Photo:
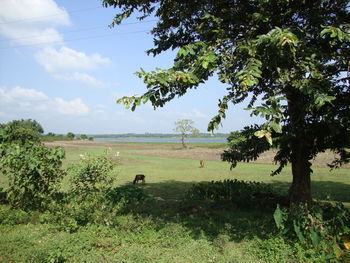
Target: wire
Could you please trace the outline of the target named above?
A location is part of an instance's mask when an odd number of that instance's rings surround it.
[[[39,20],[43,18],[49,17],[62,15],[66,13],[73,13],[84,12],[101,8],[103,7],[101,6],[97,7],[94,7],[82,9],[73,10],[69,11],[63,11],[60,13],[50,15],[40,16],[28,18],[17,20],[10,21],[4,22],[0,22],[0,26],[2,24],[6,24],[19,23],[24,22],[28,20]]]
[[[109,27],[105,25],[103,26],[99,26],[87,28],[77,29],[78,30],[59,31],[57,32],[58,34],[73,33],[87,31],[89,31],[102,28],[106,28]],[[34,35],[16,38],[2,39],[0,39],[0,42],[9,41],[13,41],[17,40],[24,39],[38,38],[47,36],[56,35],[56,33],[51,33],[53,34],[48,34]],[[149,21],[132,22],[118,25],[120,26],[124,26],[136,24],[148,23],[158,21],[156,20],[147,20]]]
[[[44,42],[40,43],[24,45],[12,46],[4,47],[0,47],[0,51],[1,50],[13,48],[20,48],[25,47],[38,46],[47,44],[56,44],[60,43],[76,41],[88,39],[95,39],[109,37],[114,36],[134,34],[150,32],[150,30],[144,30],[140,31],[138,31],[122,33],[115,34],[117,33],[111,34],[107,34],[94,36],[77,38],[76,39],[72,39],[61,41]]]

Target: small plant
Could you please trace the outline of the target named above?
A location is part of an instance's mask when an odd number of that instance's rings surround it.
[[[85,195],[96,192],[100,192],[105,191],[111,188],[114,182],[115,176],[111,173],[115,167],[116,163],[106,156],[108,155],[106,154],[94,157],[89,155],[84,158],[81,158],[79,163],[71,165],[68,170],[72,172],[71,186],[73,193],[80,195]]]
[[[13,207],[17,207],[25,210],[36,209],[43,209],[56,191],[57,192],[60,183],[65,173],[61,167],[65,152],[59,147],[52,149],[50,149],[40,144],[32,143],[28,143],[24,145],[17,145],[13,144],[4,151],[0,160],[0,169],[3,174],[9,178],[9,186],[6,198]]]

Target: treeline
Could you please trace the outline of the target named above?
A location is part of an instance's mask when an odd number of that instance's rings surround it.
[[[97,138],[181,138],[181,134],[161,133],[146,133],[142,134],[136,133],[126,133],[124,134],[97,134],[91,135],[92,137]],[[213,135],[209,133],[199,133],[196,137],[202,138],[206,138],[210,139],[211,138],[215,139],[220,138],[226,139],[229,135],[230,134],[222,133],[217,133]]]
[[[65,135],[61,134],[57,134],[50,132],[46,134],[41,136],[44,141],[51,141],[70,140],[86,140],[93,141],[94,139],[94,137],[83,134],[75,135],[74,133],[70,132],[69,132]]]
[[[39,140],[46,141],[71,140],[91,140],[95,139],[91,136],[88,136],[84,134],[80,134],[76,135],[70,131],[66,135],[62,134],[57,134],[50,132],[44,135],[44,130],[42,126],[35,120],[29,119],[22,119],[20,120],[14,120],[4,124],[0,124],[0,132],[9,136],[9,140],[14,141],[23,141],[28,140],[41,141]]]

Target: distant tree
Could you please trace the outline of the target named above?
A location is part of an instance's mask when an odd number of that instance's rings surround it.
[[[19,127],[15,128],[11,126],[3,125],[0,129],[0,146],[3,147],[5,143],[6,144],[12,143],[16,144],[23,145],[27,143],[36,143],[40,142],[40,138],[38,134],[32,130],[27,128]]]
[[[42,127],[36,120],[28,119],[25,120],[23,119],[19,120],[14,120],[7,123],[6,126],[10,126],[13,129],[23,128],[31,130],[35,133],[39,135],[42,135],[44,131]]]
[[[68,132],[66,136],[68,138],[66,139],[73,140],[75,138],[75,134],[71,132]]]
[[[81,134],[80,137],[81,140],[87,140],[88,138],[88,136],[84,134]]]
[[[330,149],[336,153],[334,162],[330,165],[337,167],[350,161],[350,87],[349,83],[350,79],[350,17],[349,0],[290,1],[282,0],[206,0],[198,1],[170,0],[166,1],[154,0],[104,0],[103,5],[118,8],[118,12],[112,24],[117,25],[134,13],[138,14],[140,20],[155,16],[158,20],[151,32],[154,40],[154,48],[148,50],[148,54],[157,55],[168,50],[178,50],[173,66],[168,69],[157,69],[148,73],[142,69],[136,73],[144,82],[148,90],[141,96],[124,97],[118,100],[133,110],[142,103],[150,101],[154,107],[162,107],[166,103],[179,96],[183,96],[188,90],[197,88],[212,76],[217,76],[219,81],[227,86],[227,93],[219,102],[219,111],[209,124],[209,130],[215,129],[226,116],[226,111],[230,103],[237,104],[248,98],[248,109],[254,115],[264,118],[266,123],[245,128],[242,132],[247,138],[237,144],[231,144],[231,149],[223,154],[223,160],[231,162],[233,168],[239,161],[250,161],[256,159],[261,153],[274,147],[278,149],[275,159],[279,166],[272,175],[280,173],[285,166],[290,162],[293,179],[289,192],[289,199],[293,204],[303,203],[312,204],[311,187],[311,160],[320,152]]]
[[[40,142],[40,136],[43,132],[43,128],[41,126],[37,121],[29,119],[25,120],[21,119],[22,120],[14,120],[9,122],[5,124],[0,124],[0,143],[14,143],[23,145],[27,142]]]
[[[199,133],[199,130],[194,127],[194,121],[189,119],[182,119],[175,122],[175,126],[174,131],[177,132],[181,133],[181,139],[182,145],[184,148],[186,147],[185,142],[185,138],[186,138],[191,134],[195,135]]]
[[[89,137],[88,138],[89,141],[93,141],[94,139],[95,138],[91,136]]]

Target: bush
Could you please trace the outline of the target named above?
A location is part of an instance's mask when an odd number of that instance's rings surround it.
[[[285,203],[285,198],[277,193],[270,185],[257,182],[240,181],[235,179],[235,180],[216,181],[194,184],[188,191],[186,195],[186,199],[190,199],[211,200],[217,202],[230,202],[241,208],[249,208],[257,206],[272,207],[276,207],[276,203]]]
[[[58,190],[59,184],[65,173],[62,169],[62,160],[66,153],[60,148],[50,149],[40,144],[32,143],[28,143],[24,145],[13,145],[3,150],[2,158],[0,160],[0,170],[9,180],[9,187],[7,190],[7,199],[12,206],[26,210],[35,209],[43,209],[51,199],[51,196]]]
[[[0,210],[0,224],[5,225],[9,225],[24,224],[29,222],[30,220],[30,215],[26,212],[22,210],[12,209],[11,209],[8,207],[2,206]]]
[[[350,212],[344,207],[342,203],[337,203],[336,205],[328,204],[321,204],[315,203],[310,210],[301,205],[290,210],[277,206],[274,215],[276,225],[280,232],[280,234],[288,240],[298,240],[301,245],[307,248],[314,248],[321,251],[323,256],[332,259],[341,257],[342,253],[340,249],[344,244],[343,243],[342,237],[350,233]]]
[[[148,201],[152,200],[151,196],[150,196],[144,192],[144,190],[134,185],[127,185],[119,187],[109,190],[106,197],[109,202],[113,205],[117,204],[118,203],[123,200],[124,200],[126,204],[133,204],[133,205],[147,201]]]
[[[75,232],[82,226],[94,224],[109,226],[115,226],[118,222],[117,215],[125,211],[128,206],[131,206],[151,200],[151,197],[144,193],[143,190],[133,186],[124,186],[112,189],[105,192],[92,192],[81,195],[71,194],[73,195],[67,195],[59,201],[51,203],[46,212],[42,214],[40,219],[42,223],[48,223],[57,225],[60,230],[71,232]]]
[[[102,192],[110,189],[114,182],[115,178],[112,172],[116,164],[114,161],[108,158],[107,154],[94,157],[89,155],[81,159],[79,163],[73,164],[67,169],[72,172],[71,186],[73,194],[82,195],[88,195],[95,192]]]

